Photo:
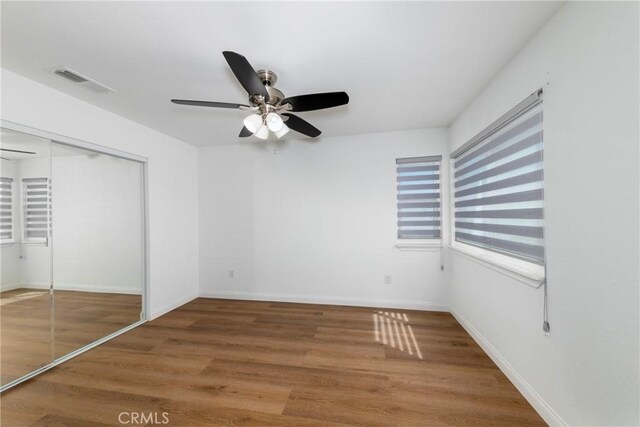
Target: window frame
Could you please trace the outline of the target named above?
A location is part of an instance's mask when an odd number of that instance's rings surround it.
[[[16,243],[15,235],[16,229],[16,219],[15,212],[16,208],[15,203],[15,184],[14,186],[15,179],[10,177],[3,177],[2,176],[3,180],[7,180],[10,186],[10,201],[11,209],[9,210],[10,214],[11,222],[11,238],[5,239],[0,238],[0,246],[10,245]]]
[[[443,185],[445,176],[443,172],[444,166],[442,155],[431,155],[427,156],[413,156],[397,157],[395,163],[396,188],[395,192],[396,196],[396,207],[395,211],[396,217],[396,227],[395,232],[396,248],[403,251],[432,251],[439,250],[444,242],[443,235],[445,231],[444,215],[443,215],[446,204],[444,198],[445,193],[443,190]],[[439,195],[438,199],[440,203],[440,213],[438,218],[440,222],[439,229],[439,237],[429,238],[403,238],[399,236],[398,213],[398,191],[397,170],[398,164],[407,163],[411,160],[418,160],[423,158],[425,162],[435,162],[438,166],[439,180],[438,178],[439,187],[438,191]]]
[[[22,243],[28,245],[33,245],[48,246],[49,244],[52,222],[51,213],[52,209],[51,190],[51,179],[47,177],[30,177],[28,178],[22,178],[20,182],[21,186],[21,197],[22,201],[21,206],[21,233]],[[28,202],[27,198],[28,194],[27,193],[29,182],[24,180],[32,180],[34,179],[42,179],[47,185],[47,209],[46,224],[47,224],[45,237],[28,237],[27,218],[29,210],[27,207]]]
[[[498,252],[455,240],[456,231],[455,220],[455,161],[467,151],[480,144],[492,135],[519,117],[542,103],[543,89],[539,89],[506,113],[467,142],[451,153],[448,164],[449,168],[449,176],[448,191],[450,195],[449,202],[449,218],[451,230],[450,246],[453,252],[487,267],[512,277],[526,284],[536,288],[541,286],[546,276],[546,258],[547,246],[546,237],[543,243],[545,256],[542,264],[540,264],[503,253]],[[543,147],[542,167],[544,171],[544,149]],[[544,215],[541,226],[546,229]],[[542,203],[543,209],[545,209],[545,201],[543,196]],[[542,180],[543,192],[545,181],[544,176]]]

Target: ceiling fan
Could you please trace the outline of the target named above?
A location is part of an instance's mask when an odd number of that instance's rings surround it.
[[[272,132],[279,139],[291,129],[313,138],[320,135],[321,131],[303,119],[290,112],[303,112],[330,108],[346,104],[350,101],[346,92],[335,92],[311,94],[289,97],[285,97],[283,93],[274,86],[277,80],[277,74],[271,70],[261,69],[256,72],[245,57],[237,53],[224,50],[223,55],[232,71],[249,96],[249,105],[221,102],[173,99],[170,101],[176,104],[209,107],[236,109],[253,113],[245,119],[239,137],[247,137],[253,135],[260,139],[267,139]]]

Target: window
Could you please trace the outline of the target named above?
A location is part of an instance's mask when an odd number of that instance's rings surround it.
[[[453,153],[454,191],[455,241],[544,266],[543,201],[544,197],[543,176],[543,140],[541,92],[537,92],[529,97],[478,136]]]
[[[50,227],[51,210],[50,191],[50,183],[48,178],[22,178],[23,204],[23,243],[48,243],[48,238]]]
[[[13,204],[13,178],[1,177],[0,180],[0,243],[10,243],[14,242]]]
[[[441,156],[432,156],[428,157],[420,157],[396,159],[397,181],[397,211],[398,239],[440,239],[441,231],[440,208],[441,204],[440,195],[440,174]]]

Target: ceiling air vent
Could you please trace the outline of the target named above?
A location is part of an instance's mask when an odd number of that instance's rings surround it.
[[[86,88],[99,93],[114,93],[116,91],[96,81],[69,68],[69,67],[64,66],[53,69],[53,73],[68,80],[72,82],[80,85]]]
[[[60,69],[55,69],[54,73],[71,81],[77,83],[87,82],[88,80],[80,75],[67,69],[62,68]]]

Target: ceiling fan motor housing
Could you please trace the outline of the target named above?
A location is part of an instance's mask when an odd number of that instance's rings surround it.
[[[266,69],[261,69],[256,72],[258,76],[264,85],[269,95],[269,100],[266,102],[271,105],[276,105],[284,98],[284,94],[274,86],[277,81],[277,75],[274,71]],[[255,102],[257,99],[254,100],[255,96],[251,96],[251,101],[256,106],[263,103],[265,100],[259,100],[263,102]]]

